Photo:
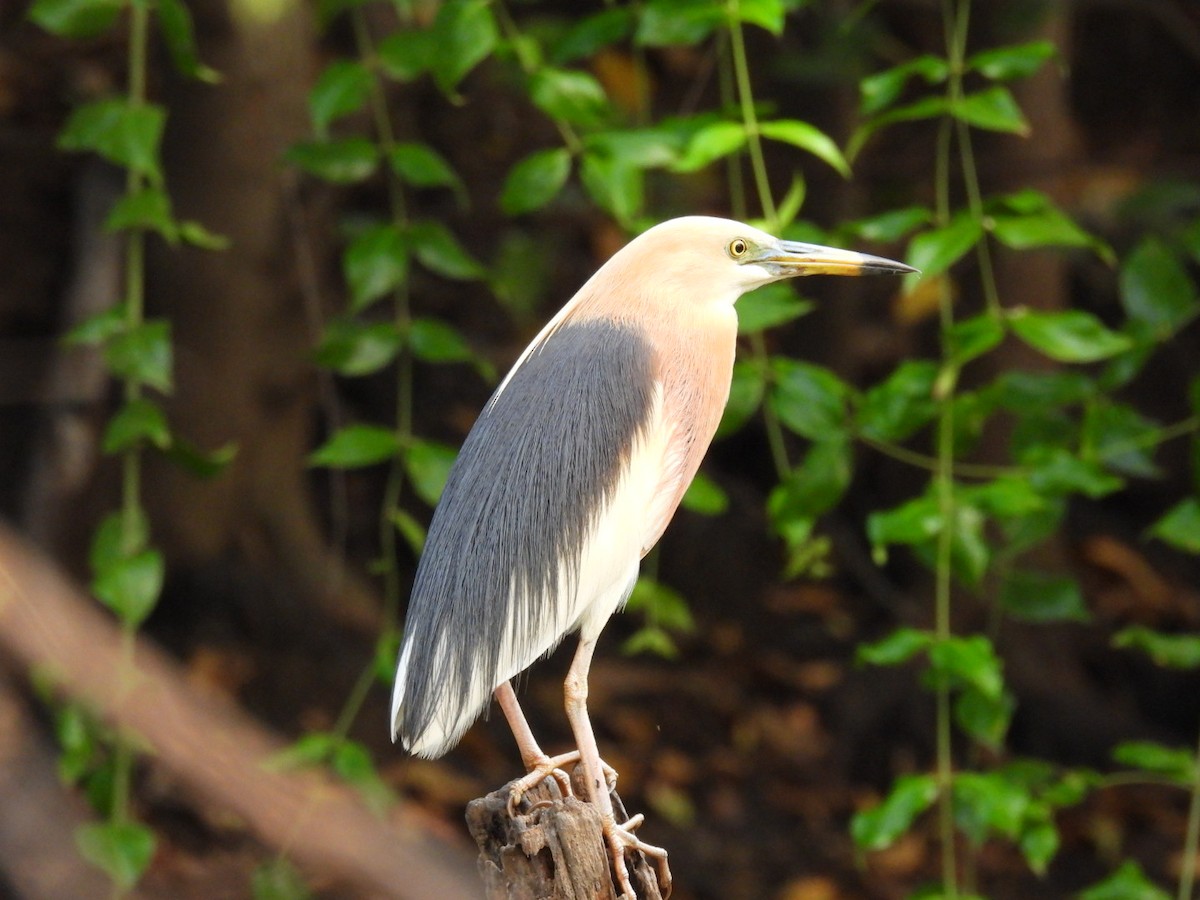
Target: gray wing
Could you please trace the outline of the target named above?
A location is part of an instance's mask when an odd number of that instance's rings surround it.
[[[393,696],[393,730],[411,752],[435,758],[449,750],[486,706],[494,687],[517,672],[507,670],[517,658],[527,664],[551,649],[578,624],[556,615],[577,585],[558,583],[577,572],[583,545],[598,510],[611,499],[635,438],[651,417],[654,393],[654,362],[650,344],[635,328],[597,320],[574,323],[569,319],[529,353],[492,398],[465,440],[432,520],[410,600]]]

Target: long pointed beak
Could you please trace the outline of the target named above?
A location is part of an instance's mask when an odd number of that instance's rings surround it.
[[[903,274],[919,271],[910,266],[885,258],[857,252],[812,244],[784,241],[779,241],[776,246],[765,248],[753,261],[771,270],[780,278],[821,274],[851,276],[875,274]]]

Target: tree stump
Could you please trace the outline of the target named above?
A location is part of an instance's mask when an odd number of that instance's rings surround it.
[[[525,795],[517,816],[508,813],[509,785],[469,803],[466,814],[467,825],[480,850],[477,866],[484,881],[488,900],[618,900],[599,813],[592,804],[573,797],[564,797],[554,778],[548,778]],[[664,900],[653,867],[641,852],[625,855],[631,883],[639,900]],[[618,822],[629,818],[615,790],[611,794]]]

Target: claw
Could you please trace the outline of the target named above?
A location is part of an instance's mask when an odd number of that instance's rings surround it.
[[[637,898],[631,883],[625,859],[626,852],[640,851],[654,863],[659,887],[663,897],[668,899],[673,886],[665,849],[645,843],[635,836],[634,830],[642,824],[644,818],[640,813],[621,825],[608,817],[601,823],[617,880],[617,886],[623,898]]]
[[[565,765],[577,763],[580,757],[577,750],[554,757],[543,757],[532,765],[526,775],[511,783],[508,802],[508,812],[511,817],[515,817],[524,794],[549,777],[553,777],[557,783],[563,797],[574,796],[569,775],[561,768]]]

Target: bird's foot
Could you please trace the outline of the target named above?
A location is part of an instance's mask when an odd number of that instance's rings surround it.
[[[527,761],[527,774],[511,784],[509,793],[508,810],[510,816],[515,816],[525,793],[549,777],[553,777],[557,783],[563,797],[574,796],[570,776],[563,770],[563,766],[579,762],[578,750],[552,757],[546,756]]]
[[[527,761],[527,774],[511,784],[508,803],[509,816],[515,816],[524,794],[539,784],[548,777],[554,777],[564,797],[576,796],[570,776],[562,767],[579,763],[580,755],[577,750],[552,757],[544,756]],[[610,793],[615,790],[618,778],[616,770],[601,761],[607,789]]]
[[[603,831],[617,880],[617,884],[622,900],[636,900],[636,894],[631,884],[625,858],[626,852],[639,851],[652,861],[655,867],[660,892],[663,898],[669,898],[672,887],[672,879],[665,849],[645,843],[634,834],[644,821],[644,816],[639,813],[619,825],[612,817],[606,817],[602,824]]]

